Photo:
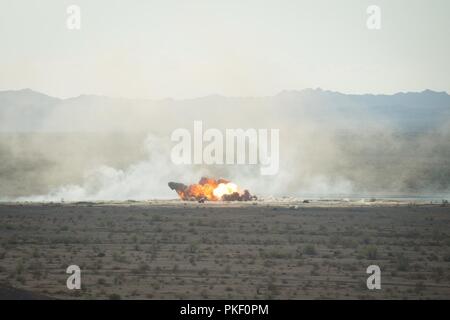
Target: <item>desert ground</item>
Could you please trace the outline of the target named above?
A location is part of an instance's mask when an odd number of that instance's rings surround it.
[[[258,201],[246,203],[200,203],[176,201],[47,203],[0,203],[0,288],[7,293],[11,290],[26,290],[40,296],[62,299],[450,299],[450,208],[446,203],[379,201],[374,199],[368,202],[354,201],[290,201],[282,202]],[[81,267],[81,290],[68,290],[66,268],[74,264]],[[370,265],[378,265],[381,269],[381,290],[368,290],[366,268]]]

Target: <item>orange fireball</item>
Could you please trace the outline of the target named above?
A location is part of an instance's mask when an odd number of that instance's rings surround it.
[[[207,200],[210,201],[217,201],[221,200],[228,201],[245,201],[256,200],[256,196],[251,196],[248,190],[241,191],[237,185],[227,180],[221,178],[217,180],[210,178],[202,177],[198,184],[194,184],[187,186],[181,183],[170,182],[169,187],[174,190],[175,190],[182,200],[196,201],[203,202]]]

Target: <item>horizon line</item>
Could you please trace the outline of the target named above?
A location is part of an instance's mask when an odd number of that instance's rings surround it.
[[[432,93],[449,95],[448,91],[438,91],[427,88],[420,91],[398,91],[394,93],[349,93],[325,89],[318,87],[314,88],[308,87],[300,89],[284,89],[273,95],[244,95],[240,96],[226,95],[214,93],[198,96],[186,98],[175,98],[171,97],[155,98],[144,98],[116,96],[110,96],[101,94],[89,93],[64,98],[48,94],[44,92],[35,90],[28,87],[27,88],[17,89],[12,89],[0,90],[0,94],[7,92],[22,92],[27,91],[47,96],[48,97],[64,101],[67,100],[76,99],[82,97],[93,97],[113,99],[134,100],[151,100],[155,101],[170,100],[181,101],[201,99],[212,97],[219,97],[236,99],[243,98],[264,98],[275,97],[285,93],[300,93],[306,91],[321,92],[326,93],[359,96],[363,96],[367,95],[374,96],[393,96],[401,94],[408,94],[432,92]]]

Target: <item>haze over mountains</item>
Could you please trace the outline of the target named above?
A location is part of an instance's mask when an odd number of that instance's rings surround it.
[[[442,125],[450,119],[450,97],[447,93],[428,90],[417,92],[399,93],[392,95],[374,95],[370,94],[360,95],[346,94],[318,89],[308,89],[297,91],[284,91],[274,96],[266,97],[227,97],[215,95],[186,100],[140,100],[113,98],[91,95],[82,95],[74,98],[64,99],[55,98],[29,89],[14,91],[0,91],[0,131],[5,132],[20,132],[119,131],[160,130],[164,132],[197,119],[217,127],[239,125],[245,127],[265,126],[266,127],[294,125],[305,118],[315,122],[345,128],[352,127],[365,129],[368,124],[382,123],[396,130],[413,132],[432,129]]]
[[[138,100],[87,95],[66,99],[60,99],[26,89],[0,92],[0,199],[55,200],[88,200],[170,198],[176,197],[167,186],[167,181],[196,182],[203,175],[229,178],[257,195],[296,196],[318,195],[381,194],[399,195],[404,194],[446,196],[450,195],[450,97],[447,93],[428,90],[390,95],[354,95],[316,89],[281,92],[275,96],[259,97],[227,97],[216,95],[186,100]],[[193,131],[193,120],[202,120],[205,128],[253,128],[280,129],[280,172],[274,176],[259,176],[259,167],[236,165],[213,166],[199,165],[175,166],[170,159],[171,148],[175,143],[170,140],[171,133],[179,127]]]

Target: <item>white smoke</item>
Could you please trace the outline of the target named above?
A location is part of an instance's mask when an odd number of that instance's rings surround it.
[[[83,184],[81,185],[65,185],[55,189],[45,195],[36,195],[16,198],[15,201],[82,201],[105,200],[140,200],[156,198],[160,199],[174,198],[174,193],[167,186],[168,181],[179,179],[187,180],[198,179],[198,172],[190,170],[186,170],[184,167],[172,164],[170,160],[169,145],[162,139],[150,134],[145,141],[144,146],[147,152],[147,159],[141,161],[131,165],[123,170],[103,165],[86,173]]]
[[[345,193],[351,192],[351,183],[345,180],[333,181],[322,176],[307,177],[303,172],[303,183],[298,187],[298,171],[294,174],[292,168],[302,168],[297,162],[299,157],[285,156],[279,173],[274,176],[260,176],[259,166],[241,165],[208,166],[192,165],[179,165],[173,164],[170,158],[170,149],[172,145],[167,139],[150,134],[143,143],[146,154],[146,158],[130,165],[124,169],[120,169],[105,165],[101,165],[85,173],[82,184],[69,184],[58,187],[45,194],[20,197],[14,199],[14,201],[56,202],[63,201],[136,200],[161,199],[170,199],[177,198],[175,192],[168,187],[168,181],[175,181],[187,184],[197,183],[201,176],[207,176],[216,178],[223,177],[236,183],[242,188],[247,189],[253,194],[263,197],[285,195]],[[292,193],[293,185],[297,185],[297,192]]]

